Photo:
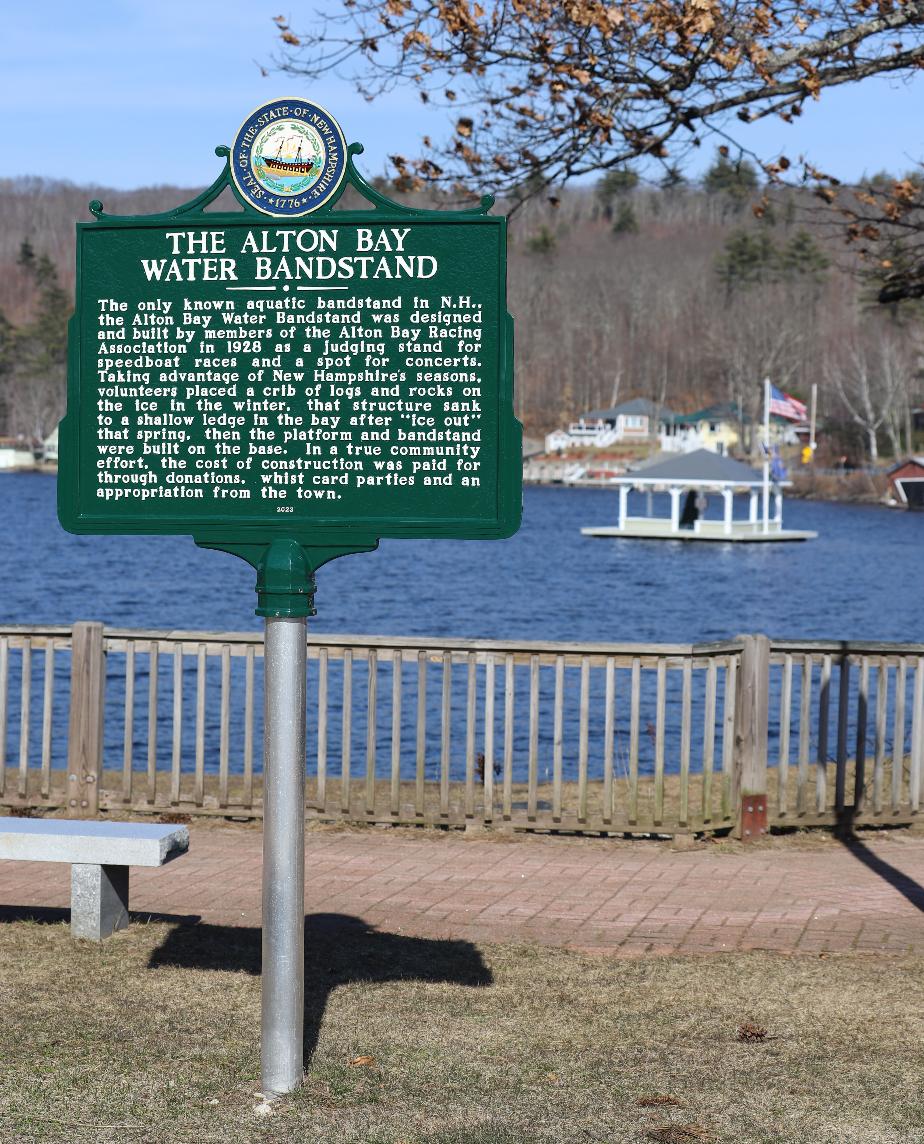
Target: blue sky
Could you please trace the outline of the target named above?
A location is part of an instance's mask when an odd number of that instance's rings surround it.
[[[291,93],[309,96],[328,108],[340,121],[348,138],[367,145],[359,165],[369,176],[384,172],[388,153],[412,153],[422,132],[440,137],[443,122],[438,113],[426,111],[412,91],[399,91],[370,106],[346,82],[331,78],[311,87],[276,74],[262,79],[257,62],[268,63],[277,43],[271,17],[281,11],[302,27],[320,0],[289,9],[264,0],[100,0],[86,4],[49,0],[39,5],[9,5],[4,14],[0,59],[5,144],[0,155],[0,177],[39,175],[122,188],[158,183],[203,186],[221,169],[212,149],[219,143],[230,143],[239,123],[252,108],[266,100]],[[740,140],[766,157],[782,150],[791,158],[806,152],[819,167],[847,181],[882,168],[902,172],[924,156],[924,76],[912,81],[878,79],[824,93],[792,128],[774,121],[740,129]],[[713,148],[705,147],[700,162],[708,162]]]

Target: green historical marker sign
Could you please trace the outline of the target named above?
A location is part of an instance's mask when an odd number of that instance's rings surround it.
[[[60,425],[59,518],[74,533],[191,534],[199,545],[235,553],[257,567],[258,614],[266,617],[265,645],[262,1088],[271,1094],[293,1091],[303,1077],[304,871],[306,615],[313,614],[314,571],[335,556],[374,549],[381,537],[501,538],[517,531],[521,507],[521,435],[512,407],[512,321],[506,310],[506,219],[489,216],[490,197],[473,212],[420,211],[389,201],[360,177],[337,121],[318,105],[296,97],[258,107],[241,125],[220,178],[197,199],[164,214],[138,218],[108,217],[98,201],[89,206],[97,221],[78,225],[76,307],[70,328],[67,414]],[[362,210],[334,210],[349,185],[369,204]],[[229,187],[241,209],[228,212],[206,209]]]
[[[201,545],[241,555],[258,569],[259,614],[273,616],[312,614],[313,570],[336,555],[372,549],[382,537],[501,538],[517,531],[521,507],[521,436],[512,408],[512,320],[506,311],[506,219],[488,215],[490,197],[472,212],[421,211],[390,201],[363,180],[352,163],[361,146],[346,147],[336,121],[315,104],[296,99],[265,105],[244,121],[220,178],[197,199],[162,215],[114,218],[91,202],[95,221],[77,225],[76,308],[70,331],[68,409],[60,430],[59,517],[75,533],[189,534]],[[367,210],[334,209],[347,185],[367,200]],[[206,209],[228,187],[243,209],[223,213]]]

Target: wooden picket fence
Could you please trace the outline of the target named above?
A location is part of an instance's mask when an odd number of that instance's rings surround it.
[[[307,815],[321,819],[452,826],[483,825],[527,830],[674,835],[737,829],[749,837],[770,826],[913,821],[919,813],[924,752],[924,645],[775,641],[756,635],[708,645],[582,644],[324,635],[309,631]],[[132,631],[79,622],[71,628],[0,627],[0,805],[91,816],[110,811],[253,818],[262,815],[262,637],[257,633]]]

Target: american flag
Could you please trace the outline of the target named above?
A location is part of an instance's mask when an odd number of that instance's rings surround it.
[[[771,386],[770,391],[770,414],[774,414],[793,421],[805,421],[808,417],[808,411],[806,405],[775,387]]]

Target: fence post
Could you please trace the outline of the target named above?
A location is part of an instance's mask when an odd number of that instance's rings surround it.
[[[76,817],[95,817],[99,809],[99,789],[102,776],[105,670],[105,652],[102,622],[75,622],[72,631],[70,704],[68,740],[68,775],[66,800],[68,813]]]
[[[770,641],[766,635],[741,636],[742,648],[735,700],[734,726],[733,797],[737,812],[735,835],[743,841],[752,841],[767,832],[767,778],[768,758]]]

